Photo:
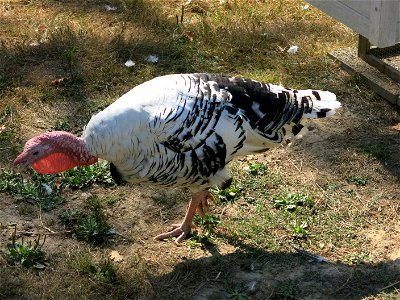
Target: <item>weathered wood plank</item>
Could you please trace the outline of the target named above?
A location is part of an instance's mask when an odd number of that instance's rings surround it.
[[[328,1],[308,0],[309,3],[316,7],[330,16],[338,20],[347,26],[356,31],[364,36],[369,36],[369,16],[370,15],[366,16],[361,13],[356,11],[343,3],[347,1]]]
[[[398,34],[396,31],[397,27],[397,23],[400,18],[399,8],[400,2],[399,0],[375,0],[371,2],[370,19],[369,34],[365,36],[374,44],[382,48],[396,44],[398,42],[397,38]]]
[[[342,68],[346,71],[352,74],[356,73],[363,77],[368,85],[378,94],[384,98],[388,101],[400,107],[400,84],[392,80],[384,74],[380,72],[375,68],[371,66],[367,63],[357,56],[357,49],[346,48],[348,49],[342,49],[329,53],[329,55],[340,63]]]
[[[371,1],[349,0],[340,0],[337,2],[341,2],[344,5],[355,11],[363,16],[369,19],[371,6]]]
[[[309,3],[346,25],[355,31],[366,37],[375,45],[379,47],[385,47],[393,45],[400,42],[400,0],[332,0],[328,1],[312,0],[308,0]]]

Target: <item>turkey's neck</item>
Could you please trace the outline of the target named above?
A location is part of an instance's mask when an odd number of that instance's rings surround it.
[[[58,147],[61,151],[59,152],[65,153],[69,155],[74,159],[78,166],[82,166],[89,165],[96,163],[98,159],[96,156],[91,155],[86,146],[85,141],[81,138],[69,133],[65,133],[62,139],[57,140]]]
[[[97,160],[98,160],[96,156],[91,155],[86,146],[85,142],[82,138],[75,136],[72,137],[67,139],[63,141],[60,147],[63,148],[74,157],[79,166],[84,166],[91,165],[97,162]]]

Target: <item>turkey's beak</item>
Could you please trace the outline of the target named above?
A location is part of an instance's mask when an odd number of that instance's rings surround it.
[[[29,163],[25,153],[23,152],[14,160],[13,164],[20,169],[24,169],[28,167],[29,165]]]

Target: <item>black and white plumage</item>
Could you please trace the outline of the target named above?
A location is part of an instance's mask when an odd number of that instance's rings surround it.
[[[64,171],[74,167],[94,164],[99,157],[110,162],[111,173],[117,182],[121,181],[156,184],[168,187],[187,187],[192,191],[192,197],[182,224],[175,225],[173,230],[156,236],[156,240],[173,236],[177,237],[176,242],[181,242],[190,231],[196,208],[201,212],[207,205],[207,199],[213,197],[206,191],[209,187],[221,184],[229,178],[225,166],[235,157],[268,150],[300,132],[303,126],[300,122],[307,118],[319,118],[333,115],[340,104],[333,93],[316,90],[292,90],[270,84],[266,84],[247,79],[205,74],[178,74],[159,77],[144,83],[134,88],[91,119],[80,138],[66,132],[56,131],[42,134],[31,139],[26,143],[23,151],[13,163],[26,166],[30,165],[37,171],[43,173],[54,173]]]
[[[82,136],[89,150],[93,155],[107,160],[113,164],[114,174],[119,174],[123,180],[130,182],[149,182],[166,186],[188,187],[194,192],[220,184],[229,178],[224,167],[235,157],[263,151],[277,145],[302,130],[302,118],[318,118],[332,115],[340,105],[334,94],[326,91],[308,90],[292,90],[247,79],[205,74],[180,74],[159,77],[137,86],[90,120]]]

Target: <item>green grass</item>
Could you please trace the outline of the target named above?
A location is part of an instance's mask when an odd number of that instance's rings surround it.
[[[373,258],[372,254],[364,251],[360,251],[360,252],[353,253],[344,257],[344,261],[348,262],[347,263],[355,265],[355,264],[370,263],[372,262]]]
[[[21,174],[13,171],[4,170],[0,170],[0,192],[6,192],[12,195],[18,200],[39,204],[44,210],[49,210],[65,201],[61,194],[62,187],[68,187],[74,189],[86,187],[94,183],[102,183],[109,187],[115,186],[115,184],[109,172],[109,165],[105,163],[98,163],[93,165],[80,168],[76,168],[58,175],[42,175],[29,170],[30,178],[24,179]]]
[[[264,175],[268,170],[267,165],[266,165],[263,163],[253,163],[246,167],[245,170],[246,171],[255,176],[258,175]]]
[[[305,221],[304,221],[299,224],[295,224],[293,228],[292,235],[295,239],[304,239],[307,237],[308,233],[307,229],[308,227],[308,223]]]
[[[236,238],[258,247],[267,248],[271,251],[277,251],[287,248],[291,243],[303,245],[310,243],[315,246],[315,251],[320,251],[317,245],[327,245],[327,239],[345,247],[355,247],[362,245],[362,241],[350,238],[352,232],[356,231],[365,221],[366,212],[349,205],[356,195],[346,188],[346,182],[328,182],[321,189],[310,182],[302,185],[297,181],[285,176],[276,169],[272,171],[254,176],[250,172],[240,175],[236,179],[243,187],[241,194],[246,204],[238,206],[236,213],[223,223],[229,234]],[[241,167],[234,166],[234,174]],[[346,222],[350,217],[353,222]]]
[[[209,246],[214,245],[215,234],[214,233],[215,228],[219,225],[221,221],[219,216],[209,215],[204,216],[206,217],[200,217],[199,215],[195,215],[193,223],[199,228],[200,228],[201,232],[197,232],[193,234],[193,236],[189,238],[188,243],[189,248],[201,247],[201,248]]]
[[[375,144],[371,145],[359,145],[355,148],[357,152],[367,156],[368,157],[370,157],[378,159],[387,159],[390,155],[388,146],[383,144]]]
[[[12,85],[13,81],[12,81],[11,77],[8,76],[4,74],[0,74],[0,95],[8,89],[12,87]]]
[[[112,284],[117,282],[117,270],[115,264],[108,257],[104,257],[104,255],[99,258],[94,257],[92,252],[80,250],[74,253],[70,258],[69,263],[69,267],[74,270],[85,276],[89,276],[91,280],[99,281],[103,283],[108,283]]]
[[[241,186],[232,185],[224,189],[217,187],[211,189],[211,192],[217,201],[224,203],[229,202],[234,202],[240,195]]]
[[[95,279],[107,282],[112,283],[116,282],[116,271],[114,266],[112,262],[108,259],[105,260],[98,263],[92,264],[91,264],[88,271],[90,272],[90,273]]]

